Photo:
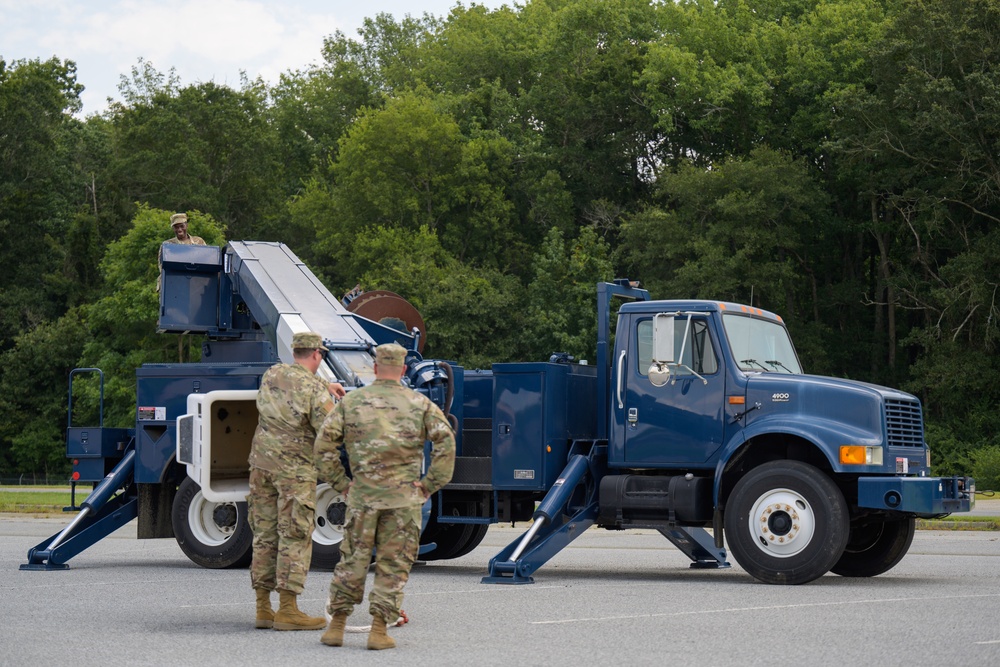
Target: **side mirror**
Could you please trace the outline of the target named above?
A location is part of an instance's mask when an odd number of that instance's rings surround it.
[[[654,363],[671,364],[676,361],[674,355],[675,345],[674,338],[675,334],[674,319],[673,315],[663,313],[659,313],[653,317],[653,344],[652,357]]]
[[[647,372],[648,378],[652,385],[656,387],[661,387],[665,385],[669,382],[671,375],[670,367],[665,363],[653,362],[650,366]]]

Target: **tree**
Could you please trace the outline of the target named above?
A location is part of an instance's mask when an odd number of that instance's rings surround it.
[[[337,161],[332,165],[333,186],[315,180],[296,206],[297,212],[316,211],[316,206],[305,207],[306,202],[327,200],[328,216],[316,218],[321,253],[328,259],[318,266],[338,284],[352,284],[356,277],[350,274],[358,248],[354,245],[359,233],[377,227],[396,227],[413,231],[425,227],[437,235],[443,247],[458,259],[469,263],[503,266],[510,248],[519,245],[509,232],[510,206],[502,191],[503,177],[510,159],[508,143],[496,136],[464,137],[453,117],[437,108],[434,99],[420,90],[391,99],[383,109],[370,109],[361,115],[341,143]]]
[[[661,179],[662,194],[670,207],[652,207],[632,217],[624,226],[621,259],[632,268],[628,277],[641,279],[654,294],[671,298],[701,298],[746,303],[781,313],[790,322],[800,350],[814,373],[830,369],[823,352],[825,329],[819,294],[822,276],[829,265],[822,253],[830,229],[827,198],[801,162],[762,146],[745,159],[734,158],[716,165],[711,171],[691,164]]]
[[[597,320],[596,283],[614,279],[609,245],[591,228],[583,228],[577,239],[567,242],[558,229],[552,229],[534,261],[535,278],[527,287],[525,315],[525,331],[521,347],[526,353],[522,355],[522,360],[543,360],[556,351],[568,353],[578,359],[596,360]]]
[[[998,301],[1000,266],[996,260],[1000,244],[1000,171],[996,157],[1000,136],[1000,69],[995,56],[1000,48],[1000,6],[989,0],[926,2],[922,0],[902,0],[882,38],[871,45],[872,79],[869,86],[844,90],[836,99],[840,111],[836,149],[869,174],[870,232],[878,243],[880,289],[874,295],[897,319],[898,338],[911,364],[908,388],[924,399],[930,430],[947,451],[941,469],[958,469],[966,464],[968,449],[997,442],[984,434],[995,433],[997,424],[992,407],[1000,397],[1000,387],[993,361],[1000,336]]]
[[[166,80],[146,62],[141,69],[133,68],[133,80],[122,83],[125,97],[132,104],[114,103],[108,113],[113,132],[108,179],[115,184],[109,192],[98,192],[97,201],[114,209],[117,220],[131,220],[136,201],[165,210],[199,210],[210,214],[238,238],[248,238],[264,228],[280,212],[287,193],[280,189],[284,182],[276,131],[270,123],[267,90],[262,81],[243,81],[239,91],[210,82],[180,88],[176,78]]]
[[[83,87],[77,83],[75,63],[54,58],[47,61],[22,60],[9,63],[0,58],[0,223],[4,241],[0,249],[0,350],[9,349],[16,334],[63,315],[67,307],[66,295],[49,283],[48,277],[62,266],[54,267],[49,255],[65,235],[74,211],[74,202],[84,191],[77,173],[73,171],[68,138],[77,122],[70,115],[80,108],[79,95]]]
[[[399,228],[378,227],[364,232],[355,243],[357,267],[365,267],[359,282],[367,289],[386,289],[400,294],[420,311],[427,327],[427,343],[423,354],[428,357],[455,360],[467,367],[486,367],[495,362],[519,359],[518,336],[524,321],[520,305],[523,301],[522,289],[516,279],[488,267],[470,267],[459,262],[442,247],[437,235],[425,227],[412,231]]]
[[[66,458],[65,429],[67,422],[67,380],[89,338],[89,334],[78,309],[72,309],[57,321],[44,323],[16,337],[14,347],[0,355],[0,366],[4,371],[0,382],[0,472],[8,475],[19,473],[41,473],[53,475],[69,471],[69,464]]]

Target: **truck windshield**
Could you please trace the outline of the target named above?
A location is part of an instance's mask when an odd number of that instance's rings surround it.
[[[796,354],[785,328],[777,322],[736,313],[726,313],[722,318],[732,352],[740,369],[744,371],[766,371],[782,373],[798,374],[802,373]]]

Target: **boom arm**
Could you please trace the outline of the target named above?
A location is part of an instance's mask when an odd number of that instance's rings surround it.
[[[195,331],[205,333],[212,341],[265,341],[271,345],[272,360],[292,362],[291,339],[296,332],[313,331],[322,334],[330,351],[319,373],[327,381],[337,380],[349,385],[368,384],[373,378],[370,347],[385,342],[398,342],[407,347],[413,347],[414,336],[351,314],[287,246],[275,242],[233,241],[224,248],[167,244],[163,246],[161,307],[158,331],[179,333]]]

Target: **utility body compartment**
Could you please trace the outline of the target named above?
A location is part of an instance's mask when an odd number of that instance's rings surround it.
[[[570,444],[574,440],[588,440],[596,438],[597,424],[596,404],[597,376],[595,367],[562,363],[500,363],[492,366],[494,380],[493,391],[494,404],[492,417],[493,479],[495,488],[502,490],[547,491],[565,467]]]

